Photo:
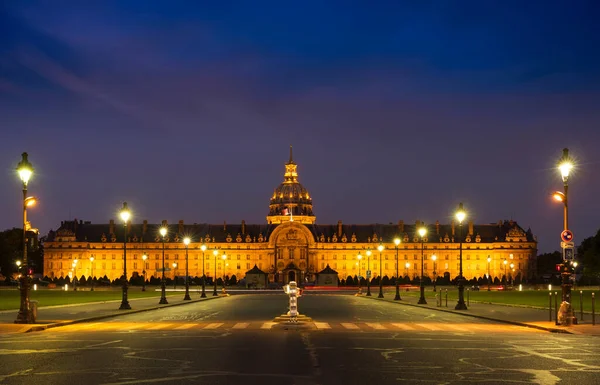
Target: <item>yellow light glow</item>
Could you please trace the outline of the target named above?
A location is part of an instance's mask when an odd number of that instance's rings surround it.
[[[394,240],[395,245],[398,246],[401,242],[400,238],[396,237]]]
[[[410,267],[410,263],[408,262],[407,263],[406,261],[405,266],[407,269]]]
[[[32,196],[31,197],[27,197],[24,201],[24,203],[26,207],[30,207],[34,206],[37,202],[37,198]]]
[[[381,252],[385,249],[384,248],[383,244],[379,244],[378,247],[378,251]]]
[[[514,258],[513,254],[510,254],[509,257],[511,260]]]
[[[20,267],[22,263],[19,259],[18,261],[17,259],[16,264],[19,268]]]
[[[569,161],[565,161],[560,164],[559,167],[558,167],[561,173],[561,176],[564,178],[568,178],[569,174],[573,167],[573,164]]]
[[[165,227],[161,227],[159,230],[160,235],[163,237],[165,237],[167,233],[167,228]]]
[[[578,266],[578,262],[573,262],[573,266],[576,267]]]
[[[223,254],[221,258],[224,260],[228,259],[227,258],[227,255],[225,254]]]
[[[172,266],[174,268],[178,267],[177,266],[177,263],[173,263]]]
[[[491,257],[488,257],[487,260],[488,263],[491,262]]]
[[[202,252],[205,252],[207,248],[208,247],[204,244],[202,244],[200,248]]]
[[[95,258],[92,256],[91,258],[90,256],[90,261],[93,262]]]
[[[126,201],[125,203],[124,201],[123,206],[120,212],[120,216],[124,223],[127,223],[129,220],[131,216],[131,214],[128,208],[127,203]]]
[[[191,241],[189,237],[185,237],[183,240],[184,245],[187,246],[189,245]]]
[[[511,270],[512,269],[514,268],[514,264],[512,262],[510,265]]]
[[[431,256],[431,259],[434,261],[438,260],[437,259],[437,257],[435,254]]]
[[[362,254],[361,256],[360,251],[357,256],[357,259],[360,260],[362,259]]]
[[[32,171],[29,169],[19,169],[18,171],[20,178],[23,182],[23,183],[27,184],[32,174]]]
[[[216,256],[218,255],[218,251],[216,248],[213,252],[213,255]]]
[[[145,254],[143,254],[142,257],[142,258],[144,261],[149,257]]]
[[[552,194],[553,199],[559,202],[565,202],[566,198],[564,194],[565,193],[559,192],[557,191]]]
[[[424,227],[420,227],[418,230],[418,232],[421,238],[423,238],[427,233],[427,229]]]
[[[505,266],[508,262],[506,261],[508,260],[505,260],[503,262]]]
[[[367,250],[366,253],[367,256],[371,256],[372,253],[371,250]]]

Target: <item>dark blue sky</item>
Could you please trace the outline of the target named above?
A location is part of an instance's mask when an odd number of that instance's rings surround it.
[[[31,194],[39,196],[42,204],[30,211],[30,220],[45,233],[70,217],[104,223],[115,216],[123,200],[130,203],[136,221],[235,222],[264,223],[272,190],[281,182],[289,144],[293,144],[301,182],[312,195],[318,223],[382,223],[403,221],[447,222],[461,200],[477,224],[513,218],[538,236],[541,252],[557,250],[562,223],[562,208],[549,199],[549,193],[562,187],[555,165],[563,147],[569,147],[578,164],[570,182],[570,219],[577,243],[600,228],[599,174],[600,112],[600,7],[596,1],[460,1],[303,2],[296,5],[279,1],[160,2],[144,1],[11,1],[0,4],[0,162],[4,176],[0,185],[0,228],[21,227],[20,184],[13,170],[26,150],[37,171],[29,186]]]

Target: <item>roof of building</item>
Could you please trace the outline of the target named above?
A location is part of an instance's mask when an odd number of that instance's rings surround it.
[[[336,225],[306,225],[313,235],[316,242],[335,243],[366,243],[393,242],[394,238],[399,237],[402,243],[421,243],[417,230],[421,225],[392,224],[346,225],[340,223]],[[166,242],[181,242],[184,235],[192,237],[192,242],[249,243],[266,241],[278,224],[188,224],[168,224],[169,231],[165,239]],[[481,225],[473,224],[471,235],[469,231],[470,225],[454,226],[450,224],[444,225],[440,224],[426,225],[428,232],[423,241],[427,243],[432,242],[458,242],[462,231],[463,242],[484,243],[505,241],[507,237],[515,237],[522,241],[535,242],[535,238],[531,231],[522,228],[513,220]],[[123,242],[124,224],[92,224],[88,222],[74,220],[72,221],[63,221],[57,231],[50,231],[46,240],[55,241],[57,236],[72,234],[78,242],[102,242],[103,237],[106,242]],[[161,242],[163,238],[157,233],[162,224],[130,224],[128,235],[128,242]]]
[[[338,273],[338,272],[334,270],[327,264],[325,268],[316,274],[333,274],[337,275]]]
[[[246,274],[246,275],[251,274],[260,274],[265,275],[269,274],[259,269],[256,264],[255,264],[253,268],[252,269],[247,271]]]

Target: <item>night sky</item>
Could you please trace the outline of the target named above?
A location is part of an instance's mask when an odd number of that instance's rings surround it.
[[[42,201],[29,211],[29,219],[43,234],[72,218],[102,223],[115,218],[124,200],[132,207],[134,221],[204,223],[265,223],[271,193],[283,180],[284,166],[292,143],[300,181],[311,193],[318,224],[350,223],[449,222],[459,202],[464,202],[470,221],[489,223],[512,218],[538,236],[540,253],[559,249],[563,209],[548,194],[563,187],[556,163],[567,146],[578,163],[570,181],[570,220],[576,243],[596,233],[600,225],[600,153],[600,4],[596,1],[358,1],[354,2],[216,1],[5,1],[0,4],[0,164],[3,174],[0,185],[0,230],[22,226],[20,182],[14,171],[23,151],[27,151],[36,170],[28,190]]]

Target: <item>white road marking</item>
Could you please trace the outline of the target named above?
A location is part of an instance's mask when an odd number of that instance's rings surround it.
[[[403,330],[416,330],[413,327],[405,324],[399,323],[392,323],[392,325],[399,328]]]
[[[439,327],[431,325],[432,324],[414,324],[416,325],[429,330],[436,331],[440,331],[441,329]]]
[[[209,324],[202,329],[216,329],[223,325],[223,323],[211,323]]]
[[[316,328],[319,329],[331,329],[331,327],[328,323],[324,322],[314,322]]]
[[[173,329],[175,330],[183,330],[188,329],[192,327],[198,325],[194,323],[189,323],[182,325],[175,328]]]
[[[372,328],[378,330],[384,330],[387,328],[379,323],[367,323],[365,324]]]
[[[358,326],[352,323],[341,323],[341,324],[344,328],[349,329],[355,330],[360,329]]]
[[[148,330],[157,330],[171,326],[173,324],[160,324],[155,326],[154,326],[147,329]]]
[[[236,329],[246,329],[249,325],[249,323],[237,323],[231,328]]]
[[[271,329],[273,325],[277,324],[274,322],[265,322],[261,327],[261,329]]]

